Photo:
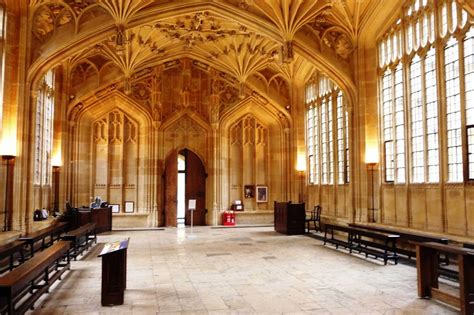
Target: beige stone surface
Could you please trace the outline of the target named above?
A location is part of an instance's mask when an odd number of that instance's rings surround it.
[[[272,227],[260,227],[223,229],[206,227],[197,227],[191,236],[189,228],[167,228],[161,231],[124,231],[98,235],[99,243],[123,239],[129,237],[127,287],[123,306],[100,307],[101,277],[101,259],[97,257],[99,247],[94,248],[78,261],[73,261],[69,272],[51,291],[40,300],[29,314],[365,314],[457,314],[455,310],[430,300],[417,298],[416,268],[401,264],[384,266],[382,262],[353,255],[323,245],[321,241],[304,236],[287,236],[274,232]]]

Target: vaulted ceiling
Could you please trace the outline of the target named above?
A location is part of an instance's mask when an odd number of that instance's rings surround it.
[[[126,95],[132,93],[133,82],[138,77],[176,60],[190,60],[207,71],[212,70],[233,85],[238,90],[241,97],[245,96],[246,85],[278,103],[288,102],[288,89],[271,89],[271,85],[276,82],[276,87],[297,81],[304,82],[316,71],[322,72],[348,90],[353,86],[353,74],[352,55],[359,44],[360,34],[388,1],[371,0],[185,0],[30,0],[31,54],[30,81],[38,80],[46,70],[60,64],[65,66],[74,97],[84,97],[119,85]],[[100,74],[96,84],[86,83],[88,73],[96,72]]]

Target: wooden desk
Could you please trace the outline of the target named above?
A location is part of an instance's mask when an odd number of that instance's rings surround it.
[[[96,232],[100,233],[108,231],[111,231],[112,227],[112,211],[110,207],[105,208],[99,208],[95,209],[85,208],[78,208],[77,218],[75,228],[85,225],[88,223],[96,223]]]

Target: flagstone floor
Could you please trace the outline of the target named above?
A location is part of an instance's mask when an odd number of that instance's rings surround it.
[[[28,314],[259,314],[458,314],[455,310],[434,301],[417,298],[416,268],[401,264],[384,266],[381,262],[352,255],[323,245],[321,241],[305,236],[287,236],[274,232],[272,227],[228,228],[195,227],[192,235],[189,228],[168,228],[161,230],[111,232],[97,236],[99,244],[90,250],[78,260],[71,263],[71,269],[60,282],[54,285],[52,290],[36,303],[36,308]],[[127,285],[123,306],[101,307],[101,258],[97,257],[102,243],[125,239],[129,237]]]

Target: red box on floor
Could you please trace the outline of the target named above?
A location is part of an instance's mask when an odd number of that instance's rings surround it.
[[[223,214],[223,225],[228,226],[234,226],[235,224],[235,215],[234,211],[224,211]]]

